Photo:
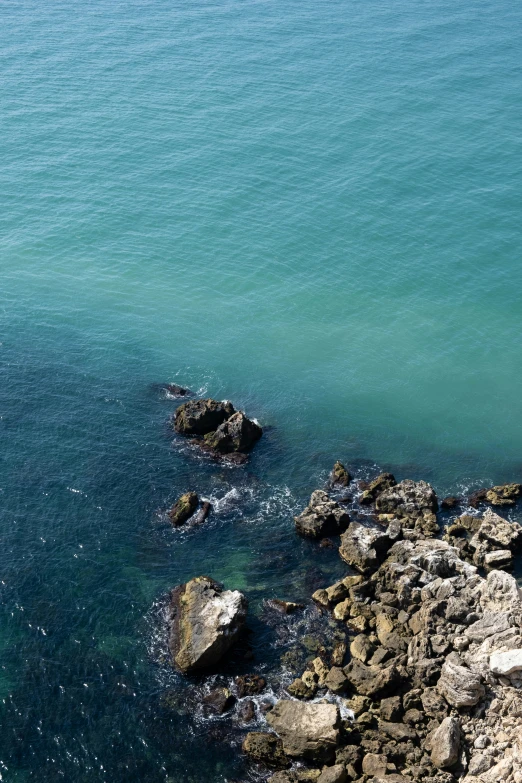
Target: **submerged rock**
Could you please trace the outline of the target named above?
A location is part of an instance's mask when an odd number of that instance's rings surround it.
[[[331,499],[327,493],[322,490],[316,490],[312,494],[309,504],[301,514],[294,518],[297,532],[302,535],[307,537],[318,538],[338,533],[345,529],[349,522],[349,515],[338,503]]]
[[[339,737],[339,727],[340,717],[337,705],[320,703],[308,703],[285,700],[280,700],[267,716],[268,722],[282,739],[284,751],[288,756],[302,758],[307,760],[326,761],[333,760]]]
[[[188,435],[203,436],[210,432],[215,430],[226,420],[232,416],[235,412],[233,405],[227,401],[217,401],[209,398],[200,400],[191,400],[179,406],[175,413],[174,426],[177,432],[184,435]]]
[[[336,461],[331,472],[330,477],[330,484],[333,486],[340,486],[344,487],[348,486],[351,481],[351,476],[344,466],[340,461]]]
[[[196,493],[191,491],[184,494],[179,498],[169,512],[169,518],[173,526],[179,526],[183,524],[193,515],[199,503],[199,499]]]
[[[173,590],[171,594],[170,616],[170,633],[169,644],[172,656],[176,666],[185,673],[214,666],[236,641],[246,621],[247,607],[246,598],[238,591],[227,591],[218,583],[208,577],[203,576],[195,578]]]
[[[203,697],[203,704],[211,711],[221,715],[231,709],[234,705],[236,701],[236,697],[231,692],[228,688],[224,687],[215,688]]]
[[[166,384],[164,388],[171,396],[178,397],[184,397],[193,395],[192,391],[184,387],[180,386],[176,384]]]

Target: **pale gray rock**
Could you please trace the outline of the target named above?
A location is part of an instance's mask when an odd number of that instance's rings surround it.
[[[490,669],[495,675],[507,676],[515,672],[522,670],[522,649],[514,649],[516,650],[500,651],[494,652],[490,657]]]
[[[430,737],[431,757],[432,762],[438,769],[445,769],[454,765],[457,761],[459,757],[461,737],[460,723],[457,717],[446,717]]]
[[[435,512],[438,508],[437,497],[431,485],[423,481],[417,482],[407,479],[398,484],[385,490],[377,497],[376,508],[381,513],[392,513],[400,517],[417,517],[422,515],[424,511]]]
[[[346,531],[341,537],[341,544],[339,551],[341,558],[350,565],[365,573],[376,569],[382,561],[393,542],[400,534],[400,527],[396,525],[390,525],[385,531],[381,528],[373,527],[356,522],[351,522]]]
[[[477,642],[481,642],[485,639],[495,634],[501,633],[507,630],[511,625],[511,615],[506,612],[496,612],[486,611],[481,619],[470,625],[464,632],[465,636],[469,639]]]
[[[509,574],[503,571],[494,570],[489,573],[485,582],[481,583],[479,594],[480,604],[485,611],[498,612],[511,612],[520,607],[520,595],[516,580]]]
[[[311,760],[329,761],[333,759],[339,736],[339,725],[340,717],[337,705],[324,703],[308,703],[286,700],[280,700],[267,715],[267,720],[282,740],[285,753],[290,756]]]
[[[476,705],[484,695],[485,691],[481,681],[481,677],[465,667],[457,664],[450,660],[446,660],[442,668],[441,676],[437,684],[437,689],[450,705],[458,708]]]

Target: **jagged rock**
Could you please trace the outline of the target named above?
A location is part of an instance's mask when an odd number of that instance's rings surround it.
[[[349,682],[358,693],[363,696],[367,696],[377,699],[386,696],[396,687],[400,680],[399,673],[394,665],[385,668],[381,668],[376,666],[368,666],[356,660],[352,660],[343,670]]]
[[[266,680],[262,676],[255,674],[248,674],[236,677],[235,682],[239,698],[242,698],[248,695],[255,695],[261,693],[266,686]]]
[[[522,649],[514,649],[516,650],[500,651],[494,652],[490,657],[490,669],[494,674],[506,676],[518,671],[522,670]]]
[[[347,487],[351,481],[351,476],[344,466],[340,461],[336,461],[333,467],[332,471],[330,475],[330,482],[332,486],[340,486]]]
[[[339,737],[339,711],[337,706],[333,704],[309,703],[280,700],[267,716],[268,722],[282,739],[285,753],[289,756],[312,760],[328,761],[334,759],[335,751]]]
[[[513,553],[509,550],[503,549],[505,550],[495,550],[484,555],[483,564],[486,571],[496,570],[500,569],[511,570],[513,567]]]
[[[480,565],[486,553],[492,549],[496,550],[501,549],[508,549],[512,550],[520,545],[522,538],[522,527],[517,523],[512,523],[504,519],[490,509],[486,509],[481,524],[469,542],[469,546],[477,552]]]
[[[459,498],[452,496],[446,496],[441,502],[441,508],[445,510],[451,510],[455,508],[459,505]]]
[[[446,660],[442,668],[441,676],[437,684],[437,689],[450,705],[458,708],[472,706],[476,704],[484,695],[485,691],[481,681],[481,677],[464,666],[459,665],[450,660]]]
[[[465,636],[469,639],[478,642],[482,642],[489,637],[506,631],[511,625],[511,618],[509,613],[505,612],[496,612],[486,611],[482,617],[465,629]]]
[[[232,708],[236,701],[236,697],[231,692],[228,688],[223,687],[215,688],[203,697],[203,704],[212,711],[218,714],[222,714]]]
[[[400,517],[419,517],[425,512],[436,512],[438,507],[437,497],[431,485],[423,481],[417,482],[407,479],[381,493],[376,500],[376,508],[380,513],[393,514]]]
[[[479,594],[480,604],[485,611],[498,612],[511,612],[514,606],[520,605],[520,595],[517,583],[514,577],[503,571],[491,571],[487,576],[486,580],[481,586]]]
[[[364,505],[368,505],[374,502],[378,496],[385,490],[395,486],[397,483],[392,473],[383,473],[370,481],[365,487],[359,500],[360,503]]]
[[[393,542],[400,534],[400,528],[392,524],[385,530],[381,528],[370,527],[359,522],[351,522],[346,532],[342,534],[339,552],[343,560],[363,573],[375,570],[382,561]]]
[[[345,529],[349,522],[349,515],[341,506],[330,498],[327,493],[322,490],[317,490],[313,492],[308,506],[300,515],[295,517],[295,523],[297,532],[303,536],[317,538],[338,533]]]
[[[493,487],[486,492],[486,500],[493,505],[513,505],[520,496],[522,492],[522,485],[518,483],[512,483]]]
[[[238,591],[227,591],[218,583],[208,577],[203,576],[195,578],[171,591],[169,645],[175,664],[182,672],[186,672],[214,666],[236,641],[245,623],[247,610],[247,599]]]
[[[380,715],[383,720],[390,722],[396,722],[400,717],[402,713],[402,705],[400,696],[393,696],[381,700],[380,705]]]
[[[458,718],[454,717],[446,717],[439,726],[432,734],[429,742],[431,749],[431,761],[438,769],[445,769],[451,767],[457,762],[459,757],[461,736],[460,725]]]
[[[214,451],[223,454],[228,454],[234,452],[243,453],[250,450],[256,442],[262,435],[262,428],[254,421],[248,418],[242,411],[235,412],[213,432],[207,433],[204,438],[205,445]]]
[[[290,761],[284,753],[282,740],[273,734],[258,732],[249,732],[244,739],[242,747],[243,751],[255,761],[264,764],[269,767],[276,768],[286,768],[290,766]]]
[[[324,683],[328,689],[334,693],[340,693],[345,690],[348,684],[348,681],[341,667],[334,667],[331,668],[326,677]]]
[[[169,518],[173,526],[180,526],[193,515],[198,505],[199,501],[198,495],[194,492],[187,492],[179,498],[169,512]]]
[[[347,779],[347,773],[344,765],[341,764],[327,767],[324,767],[320,775],[317,779],[318,783],[346,783]]]
[[[184,435],[190,435],[203,436],[212,431],[216,430],[224,421],[232,416],[235,412],[233,405],[227,401],[220,402],[209,398],[201,400],[191,400],[179,406],[175,413],[174,426],[177,432]]]

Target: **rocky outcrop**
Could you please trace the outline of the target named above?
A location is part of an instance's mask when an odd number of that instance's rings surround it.
[[[341,545],[339,551],[341,558],[347,563],[363,573],[375,570],[384,559],[388,550],[392,544],[400,535],[401,529],[399,524],[391,522],[387,529],[360,523],[355,521],[350,523],[347,530],[341,537]]]
[[[239,461],[239,455],[243,455],[252,448],[262,435],[262,429],[257,422],[249,418],[241,411],[236,411],[233,405],[227,401],[217,401],[209,398],[201,400],[191,400],[179,406],[174,416],[174,428],[179,434],[195,437],[194,443],[206,451],[217,457],[227,455],[236,457],[235,461]]]
[[[332,704],[306,703],[281,699],[267,716],[268,722],[276,732],[282,740],[284,752],[289,756],[315,761],[321,760],[326,761],[333,759],[339,738],[339,731],[340,719],[338,706]]]
[[[349,485],[351,481],[351,476],[344,466],[340,461],[336,461],[331,472],[330,477],[330,482],[331,486],[336,487],[345,487]]]
[[[297,532],[301,535],[308,537],[317,538],[340,533],[349,525],[349,515],[337,502],[331,499],[327,493],[322,490],[316,490],[312,494],[309,504],[301,514],[294,518]]]
[[[197,508],[199,503],[198,495],[194,492],[187,492],[180,497],[169,511],[169,517],[170,521],[173,526],[179,526],[183,524],[193,515]]]
[[[188,436],[203,436],[217,429],[221,424],[232,416],[235,412],[233,405],[227,401],[217,401],[209,398],[200,400],[191,400],[179,406],[175,413],[174,422],[174,428],[179,433]]]
[[[407,479],[380,493],[376,500],[376,507],[379,512],[387,514],[393,514],[400,518],[415,518],[436,512],[438,508],[438,503],[436,495],[431,485],[423,481],[414,481]]]
[[[362,505],[368,505],[374,502],[381,493],[397,484],[395,477],[390,473],[382,473],[367,483],[363,482],[361,486],[362,492],[359,501]]]
[[[171,594],[170,615],[170,631],[169,644],[174,664],[184,673],[215,666],[237,639],[245,623],[247,610],[247,601],[240,591],[227,591],[218,583],[207,577],[203,576],[195,578],[173,590]]]
[[[516,501],[522,494],[522,484],[517,483],[504,484],[506,485],[495,486],[486,491],[485,500],[493,505],[505,506],[506,505],[514,505]]]

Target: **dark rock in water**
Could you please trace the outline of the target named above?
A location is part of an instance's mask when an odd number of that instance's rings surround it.
[[[395,477],[390,473],[384,473],[371,480],[367,485],[365,481],[362,486],[363,492],[360,498],[359,502],[364,505],[368,505],[374,502],[379,494],[397,484]]]
[[[228,688],[222,687],[217,687],[203,698],[203,704],[213,712],[217,714],[223,714],[232,708],[236,701],[236,697],[231,692]]]
[[[206,501],[201,504],[201,507],[197,513],[194,517],[194,524],[200,524],[204,522],[207,518],[212,510],[212,506],[210,502]]]
[[[335,545],[333,541],[329,538],[323,538],[320,542],[319,546],[322,548],[327,548],[331,549],[335,548]]]
[[[249,732],[245,738],[242,747],[243,751],[255,761],[272,768],[282,769],[290,767],[290,761],[283,751],[283,744],[281,739],[272,734],[260,732]]]
[[[238,591],[227,591],[218,583],[208,577],[203,576],[195,578],[173,590],[171,594],[170,615],[170,630],[169,645],[175,665],[185,673],[214,666],[230,648],[238,638],[246,620],[247,608],[246,598]]]
[[[522,492],[522,485],[518,483],[512,483],[493,487],[486,492],[486,498],[487,502],[493,505],[498,505],[502,506],[507,505],[513,505],[520,496]]]
[[[174,426],[177,432],[184,435],[194,435],[203,436],[217,429],[220,425],[234,414],[235,410],[232,404],[227,401],[218,401],[210,399],[196,400],[189,401],[179,406],[175,413]]]
[[[266,681],[262,676],[254,674],[240,675],[235,680],[239,698],[249,695],[255,695],[261,693],[266,686]]]
[[[247,417],[241,410],[232,415],[225,421],[213,432],[206,434],[204,439],[206,445],[215,451],[222,454],[227,454],[235,452],[243,453],[250,450],[258,439],[262,436],[262,428],[255,422]]]
[[[192,396],[194,393],[190,390],[176,384],[166,384],[164,388],[171,395],[177,397],[181,397]]]
[[[198,495],[194,492],[187,492],[180,497],[169,512],[169,517],[173,526],[180,526],[190,518],[197,508],[199,501]]]
[[[249,699],[242,703],[239,708],[238,713],[239,720],[243,723],[249,723],[255,719],[255,705],[253,701]]]
[[[344,466],[340,461],[336,461],[333,467],[332,471],[330,475],[330,484],[333,486],[341,486],[346,487],[351,481],[351,476]]]
[[[478,508],[481,503],[485,503],[487,499],[486,497],[488,489],[483,488],[475,491],[469,496],[468,501],[469,505],[474,508]]]
[[[302,535],[308,537],[318,538],[342,532],[347,526],[349,522],[349,515],[338,503],[331,499],[327,493],[321,490],[316,490],[312,494],[309,504],[305,510],[298,516],[294,518],[297,532]]]
[[[441,502],[441,508],[445,510],[450,510],[456,508],[460,502],[458,498],[454,496],[449,496],[444,498]]]
[[[269,599],[267,602],[268,605],[283,614],[291,614],[300,609],[304,608],[303,604],[286,601],[278,599]]]

